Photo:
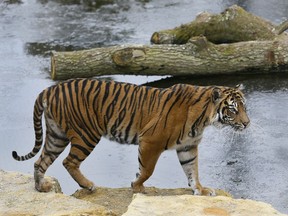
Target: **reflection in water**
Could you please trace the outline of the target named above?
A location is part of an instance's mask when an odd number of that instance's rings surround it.
[[[34,42],[32,43],[26,43],[25,45],[25,49],[27,53],[27,54],[36,56],[37,55],[45,57],[49,57],[51,55],[51,51],[56,51],[61,52],[68,51],[72,51],[84,49],[85,48],[76,47],[71,44],[72,45],[62,45],[62,43],[51,43],[47,42],[43,43],[39,42]]]
[[[19,4],[24,3],[20,0],[2,0],[1,2],[0,0],[0,4],[5,4],[3,5],[8,4],[6,5],[11,4]]]
[[[102,7],[103,6],[114,4],[117,4],[122,2],[124,1],[110,0],[52,0],[52,1],[62,5],[82,5],[86,11],[94,11]],[[37,0],[43,4],[46,4],[51,1],[45,0]]]
[[[287,90],[288,86],[287,82],[288,78],[288,73],[263,74],[248,74],[228,75],[206,76],[200,76],[190,77],[183,76],[175,77],[171,77],[144,84],[149,86],[165,88],[178,83],[184,83],[194,85],[218,85],[229,86],[233,87],[240,83],[244,84],[246,94],[255,90],[260,91],[271,91],[273,92],[279,90]]]
[[[102,5],[100,0],[95,6],[97,10],[92,12],[86,8],[86,3],[81,1],[81,5],[73,1],[65,4],[61,1],[46,1],[35,8],[35,5],[26,5],[27,9],[32,11],[37,20],[34,21],[37,27],[34,32],[29,32],[33,35],[34,41],[26,41],[25,48],[28,54],[46,56],[53,50],[60,51],[68,51],[92,48],[123,43],[128,40],[133,33],[133,29],[125,24],[129,21],[125,15],[130,8],[129,1],[103,1]],[[42,10],[46,10],[43,14]]]

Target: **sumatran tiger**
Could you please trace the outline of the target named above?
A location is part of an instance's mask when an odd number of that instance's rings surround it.
[[[46,124],[46,134],[45,143],[40,158],[35,162],[34,167],[35,188],[41,192],[48,192],[52,187],[51,183],[44,179],[44,175],[47,169],[71,142],[71,148],[68,156],[64,159],[63,164],[72,177],[80,186],[89,190],[95,190],[95,185],[84,176],[79,169],[80,165],[92,151],[100,140],[102,136],[107,137],[120,143],[139,144],[138,153],[139,171],[136,175],[136,180],[130,184],[134,192],[145,192],[143,184],[152,174],[157,161],[161,153],[166,150],[175,149],[182,167],[186,175],[193,194],[198,195],[215,195],[215,191],[201,186],[198,175],[198,145],[201,140],[204,129],[210,125],[229,125],[236,130],[240,131],[248,127],[250,121],[246,111],[244,96],[239,85],[234,88],[219,86],[197,86],[182,84],[176,84],[169,88],[156,88],[112,81],[102,81],[94,79],[75,79],[59,83],[44,90],[39,94],[35,102],[33,115],[35,135],[35,145],[32,151],[24,156],[19,156],[14,150],[12,154],[15,160],[22,161],[27,160],[35,156],[41,148],[43,139],[42,114],[44,113]]]

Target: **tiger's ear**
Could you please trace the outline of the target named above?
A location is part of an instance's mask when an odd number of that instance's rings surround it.
[[[222,95],[221,89],[217,87],[215,87],[212,92],[212,100],[215,104],[216,103],[221,99]]]
[[[241,91],[245,89],[244,85],[242,84],[237,84],[236,87],[237,90],[241,90]]]

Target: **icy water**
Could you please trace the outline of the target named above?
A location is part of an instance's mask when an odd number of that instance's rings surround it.
[[[32,149],[34,142],[34,135],[32,121],[33,104],[38,93],[44,88],[54,83],[49,76],[50,59],[48,54],[53,50],[74,50],[128,43],[148,44],[153,31],[174,27],[192,21],[199,12],[206,11],[217,13],[234,4],[238,4],[253,13],[277,24],[288,18],[288,1],[275,0],[265,1],[260,0],[242,1],[223,0],[183,1],[116,0],[98,1],[91,5],[75,0],[55,1],[39,0],[0,0],[0,157],[0,169],[33,173],[33,164],[38,156],[26,162],[15,162],[11,156],[12,150],[17,150],[19,154],[25,154]],[[250,128],[243,134],[236,134],[227,129],[220,131],[211,127],[207,129],[200,147],[200,178],[203,185],[226,190],[238,198],[248,198],[268,202],[283,213],[288,213],[288,114],[288,74],[276,74],[264,75],[258,74],[253,76],[247,75],[198,78],[186,77],[179,78],[134,76],[113,76],[112,79],[161,87],[166,87],[178,82],[202,85],[226,85],[233,86],[242,82],[246,87],[245,92],[247,99],[248,110],[252,123]],[[82,166],[82,172],[99,186],[114,187],[129,187],[138,169],[137,146],[122,145],[103,139]],[[160,159],[153,175],[145,185],[166,188],[187,187],[187,181],[174,151],[164,152]],[[62,161],[68,153],[68,148],[48,170],[47,174],[55,177],[59,180],[64,192],[70,194],[79,188],[69,175],[62,165]]]

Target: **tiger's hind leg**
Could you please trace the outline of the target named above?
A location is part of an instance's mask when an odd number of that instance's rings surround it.
[[[69,141],[66,136],[64,132],[55,124],[54,120],[47,118],[46,119],[46,131],[45,144],[40,157],[35,163],[34,166],[34,173],[35,187],[38,191],[43,192],[48,192],[52,189],[52,184],[48,181],[44,179],[44,177],[45,173],[48,168],[63,151],[69,143]]]
[[[83,162],[92,151],[97,144],[100,139],[100,135],[98,140],[96,137],[92,144],[91,144],[86,140],[85,139],[86,142],[83,141],[83,139],[74,137],[71,141],[71,148],[68,156],[64,159],[63,164],[66,169],[74,180],[78,183],[80,187],[93,191],[95,188],[95,186],[93,182],[89,180],[81,173],[80,168],[81,163]]]

